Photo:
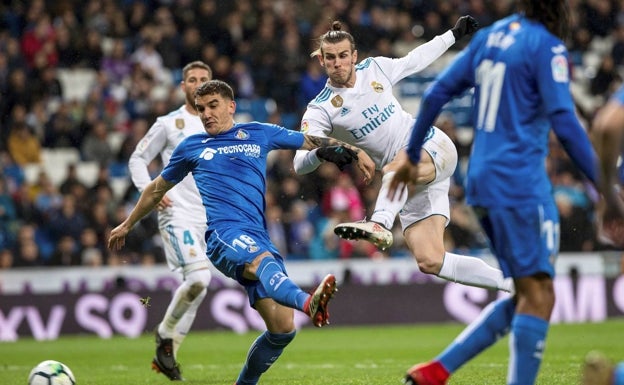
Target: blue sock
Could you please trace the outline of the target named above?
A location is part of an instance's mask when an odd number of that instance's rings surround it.
[[[295,309],[302,310],[309,295],[296,285],[284,272],[280,264],[272,257],[265,257],[260,264],[256,275],[267,292],[270,298],[281,304]]]
[[[508,385],[525,384],[534,384],[542,361],[546,338],[549,326],[549,322],[545,320],[531,315],[523,314],[517,314],[512,322],[512,325],[509,342],[510,350],[510,356],[508,376]]]
[[[257,338],[251,346],[248,353],[245,364],[236,381],[236,385],[253,385],[257,384],[261,375],[268,370],[271,365],[277,360],[285,348],[294,338],[296,334],[296,330],[289,333],[282,334],[272,333],[266,331]]]
[[[465,363],[508,333],[513,317],[515,310],[515,304],[511,298],[505,298],[491,303],[483,310],[478,318],[474,321],[455,339],[451,345],[436,358],[449,373],[453,373],[455,371]]]
[[[624,362],[620,362],[615,366],[613,376],[613,385],[624,385]]]

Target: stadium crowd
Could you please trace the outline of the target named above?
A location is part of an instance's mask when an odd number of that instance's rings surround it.
[[[359,58],[377,55],[395,57],[449,29],[461,14],[471,14],[483,27],[512,12],[514,1],[461,0],[439,1],[401,0],[323,0],[313,1],[295,0],[56,0],[11,1],[0,3],[0,269],[23,266],[67,266],[80,265],[151,264],[164,262],[154,213],[134,228],[123,252],[111,252],[104,247],[109,230],[124,220],[139,195],[130,182],[122,192],[116,191],[110,180],[129,178],[126,167],[131,152],[157,117],[183,104],[183,95],[177,92],[183,64],[199,59],[210,65],[215,77],[233,85],[240,109],[249,113],[244,118],[265,120],[296,129],[306,105],[324,86],[326,79],[317,61],[309,57],[315,39],[327,30],[332,20],[342,20],[358,41]],[[378,177],[367,187],[354,166],[341,172],[332,164],[323,164],[313,175],[297,176],[292,167],[293,151],[279,151],[269,160],[266,220],[272,240],[289,259],[383,258],[407,255],[397,225],[394,247],[383,253],[367,242],[341,240],[333,234],[334,224],[370,217],[380,182]],[[574,33],[568,43],[580,114],[588,123],[597,109],[620,83],[624,61],[624,3],[607,0],[569,1]],[[594,205],[596,197],[553,137],[548,165],[561,215],[561,251],[589,251],[607,248],[595,235]],[[488,246],[471,211],[463,204],[462,167],[458,167],[451,190],[452,219],[447,231],[447,249],[477,254]],[[63,165],[64,179],[57,182],[42,169],[33,181],[26,177],[25,168],[45,161],[43,154],[49,149],[79,153],[79,161],[98,164],[90,184],[77,173],[78,164]],[[467,158],[471,143],[459,138],[460,131],[452,113],[446,113],[436,124],[456,141],[460,158]],[[85,72],[93,75],[83,98],[70,97],[82,83],[71,83],[72,76]],[[161,170],[157,160],[152,165],[154,177]],[[460,43],[450,49],[456,51],[464,46]],[[60,74],[70,74],[67,82]]]

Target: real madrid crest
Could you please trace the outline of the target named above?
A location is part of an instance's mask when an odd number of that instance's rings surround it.
[[[343,104],[343,100],[341,96],[340,95],[336,95],[335,97],[331,99],[331,103],[334,107],[338,108],[342,106]]]
[[[376,81],[371,82],[371,84],[374,91],[378,93],[382,93],[384,90],[384,88],[382,84]]]
[[[176,128],[181,130],[184,129],[185,125],[185,123],[184,119],[180,118],[175,120],[175,124]]]

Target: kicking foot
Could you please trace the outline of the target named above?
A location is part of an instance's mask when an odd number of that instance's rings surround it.
[[[337,290],[336,280],[334,275],[328,274],[321,282],[316,289],[307,300],[304,305],[304,311],[311,318],[314,325],[320,327],[329,324],[329,318],[328,303]]]
[[[430,363],[418,364],[409,369],[404,380],[404,385],[445,385],[448,378],[449,374],[439,362],[431,362]]]
[[[173,381],[183,381],[179,364],[176,361],[173,352],[173,342],[171,338],[164,339],[160,337],[157,330],[155,331],[156,351],[156,355],[152,362],[152,369],[159,373],[161,373]]]
[[[391,231],[390,231],[380,224],[372,221],[362,221],[358,222],[350,222],[338,224],[334,229],[335,234],[342,238],[352,240],[366,240],[372,243],[381,250],[385,250],[391,246],[393,242],[393,236]]]

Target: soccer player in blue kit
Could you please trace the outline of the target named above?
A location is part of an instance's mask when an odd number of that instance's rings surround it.
[[[563,41],[567,28],[568,12],[565,0],[523,0],[518,3],[520,11],[476,33],[470,43],[440,75],[426,92],[407,149],[402,154],[389,194],[392,198],[416,177],[422,143],[434,120],[446,102],[474,86],[474,142],[467,173],[466,198],[477,214],[504,275],[515,280],[516,296],[493,301],[436,359],[410,368],[405,379],[406,384],[441,385],[464,364],[508,333],[510,357],[506,384],[527,385],[535,383],[544,352],[550,317],[555,301],[553,284],[554,264],[558,252],[559,234],[559,218],[545,164],[551,127],[575,164],[593,183],[597,183],[598,163],[587,134],[576,117],[571,95],[567,51]]]
[[[206,132],[187,137],[175,148],[169,162],[160,175],[145,187],[137,203],[125,221],[111,231],[108,244],[111,249],[123,248],[126,235],[138,221],[156,207],[166,192],[191,173],[202,197],[208,227],[206,232],[207,256],[216,268],[245,287],[251,306],[258,310],[268,329],[258,337],[250,348],[245,363],[236,381],[237,385],[257,384],[261,375],[269,368],[295,336],[294,309],[302,311],[310,317],[315,326],[320,327],[329,323],[328,303],[336,290],[336,278],[329,273],[311,295],[304,291],[288,278],[282,257],[269,238],[265,222],[266,158],[269,151],[276,149],[332,149],[321,154],[340,167],[355,161],[369,179],[374,171],[374,162],[363,151],[334,139],[314,137],[276,125],[256,122],[237,124],[233,119],[236,107],[232,88],[224,81],[212,80],[199,85],[195,93],[195,105]]]

